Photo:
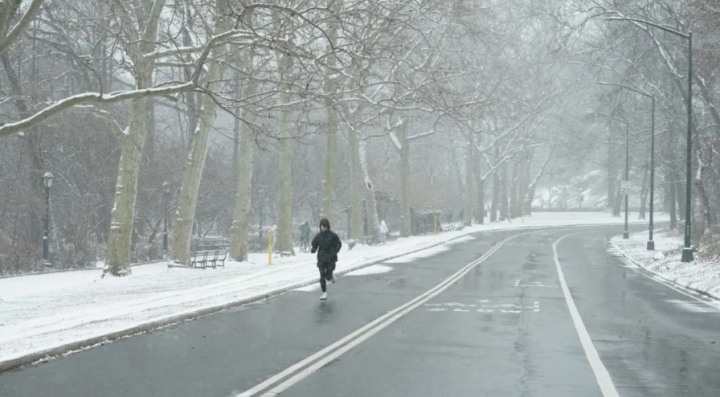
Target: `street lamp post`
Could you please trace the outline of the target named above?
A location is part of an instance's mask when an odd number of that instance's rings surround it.
[[[48,261],[49,251],[50,227],[50,189],[52,185],[54,177],[51,172],[46,172],[42,177],[45,190],[46,207],[45,208],[44,230],[43,243],[43,261],[46,265]]]
[[[650,207],[649,230],[649,237],[647,243],[647,250],[655,250],[653,235],[654,229],[654,160],[655,151],[654,147],[655,141],[655,96],[642,91],[624,85],[600,82],[597,84],[620,87],[639,94],[651,99],[651,130],[650,165]]]
[[[681,261],[684,262],[693,262],[693,253],[691,245],[691,237],[692,199],[691,201],[692,175],[692,77],[693,73],[692,38],[692,32],[684,33],[671,28],[659,25],[648,21],[630,18],[620,17],[612,17],[607,20],[616,21],[631,21],[654,27],[688,40],[688,92],[686,100],[687,114],[687,140],[686,147],[687,151],[686,158],[686,199],[685,208],[686,212],[685,219],[684,244]]]
[[[163,241],[163,252],[166,256],[168,252],[168,212],[169,202],[171,190],[171,186],[169,182],[166,181],[162,184],[163,188],[163,198],[164,218]]]

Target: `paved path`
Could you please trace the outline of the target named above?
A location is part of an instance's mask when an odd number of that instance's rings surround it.
[[[720,386],[717,367],[720,362],[720,312],[716,304],[682,293],[652,280],[607,252],[607,240],[617,233],[617,228],[595,228],[497,232],[476,235],[477,239],[452,245],[450,250],[408,263],[391,263],[366,270],[377,274],[346,276],[330,287],[328,301],[318,302],[319,291],[297,291],[260,303],[202,318],[77,353],[45,363],[0,374],[0,397],[171,396],[225,397],[256,396],[426,396],[659,397],[717,397]]]

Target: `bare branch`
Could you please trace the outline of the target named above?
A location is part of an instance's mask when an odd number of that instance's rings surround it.
[[[51,105],[36,113],[30,117],[13,123],[6,123],[0,127],[0,137],[8,136],[28,129],[48,119],[69,108],[86,103],[114,103],[136,98],[145,97],[162,96],[181,92],[194,90],[197,86],[193,81],[181,84],[144,89],[105,94],[97,93],[85,93],[66,98]]]
[[[45,0],[33,0],[26,12],[5,37],[0,37],[0,54],[4,53],[18,38],[20,36],[37,14]],[[8,20],[0,22],[1,23],[10,23],[14,13],[9,13],[4,16]],[[6,12],[11,11],[6,8],[0,7],[0,11]],[[18,6],[22,2],[18,0],[16,2]],[[6,7],[12,6],[11,4],[7,3]],[[2,29],[1,24],[0,29]]]

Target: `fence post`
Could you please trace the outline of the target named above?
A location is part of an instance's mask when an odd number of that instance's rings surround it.
[[[438,232],[438,215],[434,215],[434,234],[437,234]]]

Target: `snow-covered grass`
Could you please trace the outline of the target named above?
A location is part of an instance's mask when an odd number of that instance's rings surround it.
[[[247,262],[240,263],[228,261],[225,269],[198,269],[168,268],[166,262],[133,267],[131,276],[120,278],[101,278],[102,270],[93,270],[37,275],[0,279],[0,363],[9,361],[70,343],[134,329],[139,325],[151,323],[237,302],[244,302],[265,297],[270,292],[316,281],[317,276],[314,255],[301,253],[294,257],[274,257],[272,266],[267,265],[267,254],[252,254]],[[342,249],[337,269],[340,274],[394,258],[393,263],[401,263],[436,254],[449,248],[447,242],[454,239],[465,239],[474,232],[534,227],[594,224],[621,224],[623,220],[604,213],[539,213],[533,216],[506,222],[474,226],[461,231],[448,232],[435,235],[402,238],[381,246],[355,246],[353,250]],[[406,253],[413,253],[410,257],[396,258]],[[635,213],[631,219],[638,219]]]
[[[694,262],[688,263],[681,262],[681,257],[683,245],[683,235],[677,231],[661,230],[654,234],[653,239],[655,243],[655,251],[647,251],[646,244],[648,237],[648,232],[630,234],[630,240],[623,240],[621,235],[611,239],[612,244],[627,257],[647,270],[665,279],[681,286],[713,296],[720,299],[720,264],[716,261],[707,261],[697,254]]]

